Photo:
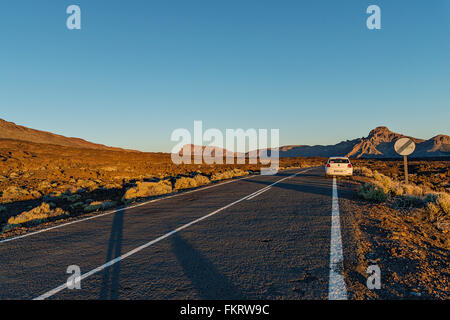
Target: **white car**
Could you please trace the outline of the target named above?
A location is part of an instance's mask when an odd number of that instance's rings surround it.
[[[325,175],[326,177],[333,176],[350,176],[350,178],[353,174],[353,167],[348,157],[330,157],[327,162],[326,166],[325,167]]]

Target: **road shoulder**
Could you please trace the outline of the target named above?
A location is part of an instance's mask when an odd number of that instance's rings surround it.
[[[350,299],[449,299],[450,278],[449,245],[448,233],[444,233],[425,221],[415,214],[414,209],[402,210],[394,209],[386,203],[376,204],[359,199],[356,191],[362,182],[356,181],[341,180],[339,184],[341,193],[340,204],[344,228],[344,248],[346,281],[349,289]],[[370,275],[366,272],[368,267],[373,265],[380,267],[381,279],[381,289],[368,290],[367,285],[367,279]]]

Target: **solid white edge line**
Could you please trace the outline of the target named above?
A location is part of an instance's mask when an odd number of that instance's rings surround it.
[[[332,198],[332,208],[331,229],[330,252],[330,262],[329,287],[328,300],[347,300],[347,291],[344,277],[342,273],[343,271],[343,260],[344,262],[343,254],[342,241],[340,225],[339,205],[337,187],[336,177],[333,177]]]
[[[221,183],[216,184],[189,191],[187,191],[180,193],[147,201],[131,206],[113,210],[100,214],[85,218],[83,218],[51,227],[36,231],[24,234],[16,237],[0,240],[0,244],[28,237],[34,235],[49,231],[60,228],[70,225],[98,218],[109,215],[115,213],[135,208],[151,203],[169,199],[187,194],[209,189],[215,187],[238,181],[249,178],[254,177],[253,175],[237,179],[235,179]]]
[[[80,282],[90,276],[101,271],[130,256],[148,247],[165,239],[174,234],[214,215],[246,199],[254,193],[246,196],[210,213],[191,222],[181,226],[153,240],[130,251],[88,272],[82,275],[78,278],[76,282]],[[68,287],[67,283],[65,283],[33,299],[34,300],[44,300],[54,295]],[[302,171],[281,179],[270,185],[271,186],[290,178],[297,176],[300,173],[304,173]],[[303,171],[305,172],[309,170]]]
[[[223,182],[208,186],[202,187],[197,189],[159,198],[147,201],[131,206],[113,210],[105,212],[104,213],[85,218],[78,219],[74,221],[69,222],[58,225],[40,230],[28,233],[18,236],[2,240],[0,240],[0,244],[17,240],[31,236],[67,226],[78,223],[98,218],[126,210],[131,209],[142,206],[147,204],[169,199],[180,196],[200,191],[205,190],[223,185],[234,182],[250,178],[260,176],[258,175],[252,175],[244,177]],[[306,172],[310,170],[310,169],[303,171]]]

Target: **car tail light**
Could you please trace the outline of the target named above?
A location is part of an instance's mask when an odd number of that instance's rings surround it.
[[[328,167],[330,167],[330,164],[325,165]]]
[[[351,168],[353,166],[350,164],[348,164],[348,168]]]

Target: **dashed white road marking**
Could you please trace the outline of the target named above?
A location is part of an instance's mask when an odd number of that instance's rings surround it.
[[[328,300],[347,300],[347,291],[343,274],[343,254],[341,233],[340,224],[339,207],[336,177],[333,178],[332,201],[331,235],[330,252],[330,262],[329,285],[329,289]]]
[[[286,179],[282,179],[278,181],[269,185],[264,188],[257,191],[251,194],[247,197],[247,200],[250,200],[269,190],[273,186]],[[300,173],[305,173],[311,170],[312,169],[307,169],[290,176],[293,177],[297,175]]]
[[[271,190],[271,186],[267,186],[269,187],[266,187],[254,194],[248,197],[247,200],[249,200],[253,199],[263,193],[269,190],[270,188]]]
[[[195,220],[179,227],[155,239],[132,250],[102,265],[84,274],[79,277],[77,282],[81,281],[105,269],[130,256],[167,238],[174,234],[183,230],[208,218],[216,214],[241,202],[249,197],[254,195],[255,193],[246,196],[210,213]],[[68,287],[67,283],[65,283],[41,295],[33,300],[44,300],[60,292]],[[270,187],[285,180],[296,176],[301,173],[309,171],[311,169],[307,169],[307,170],[299,172],[281,179],[267,187]],[[256,192],[266,189],[266,187]]]

